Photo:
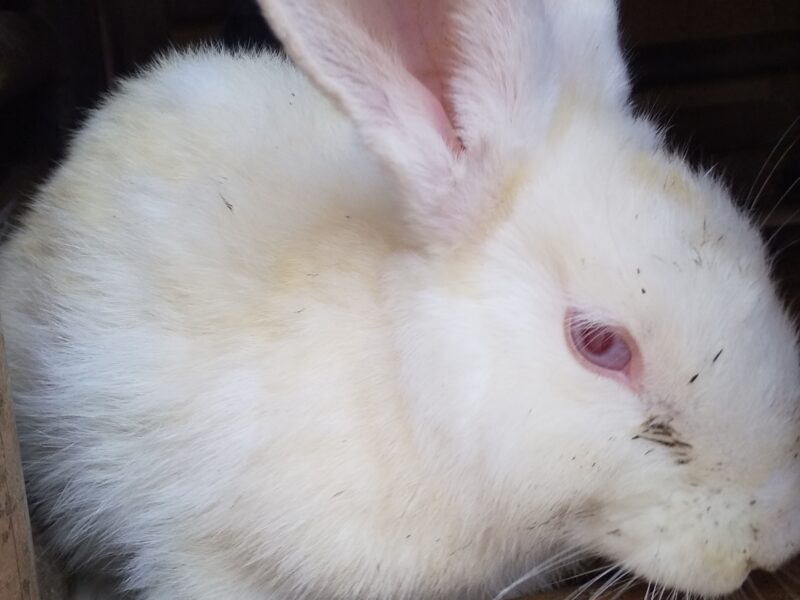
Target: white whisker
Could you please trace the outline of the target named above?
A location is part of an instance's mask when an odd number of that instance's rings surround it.
[[[780,572],[771,574],[773,578],[787,595],[789,599],[794,600],[798,600],[799,596],[796,590],[792,590],[790,586],[780,577]]]
[[[800,177],[797,177],[788,187],[785,192],[781,195],[772,208],[762,220],[759,228],[765,227],[769,219],[775,212],[792,191],[800,182]],[[779,231],[788,224],[789,224],[797,213],[797,210],[784,221],[778,229]]]
[[[794,141],[778,160],[756,195],[753,198],[753,192],[760,178],[770,161],[793,128],[800,120],[798,116],[788,127],[768,155],[753,181],[745,199],[745,205],[750,213],[756,205],[757,201],[773,174],[794,144]]]
[[[590,598],[590,600],[596,600],[601,597],[620,579],[626,574],[625,572],[620,570],[610,578],[594,592]]]
[[[780,573],[794,583],[800,585],[800,578],[796,575],[785,570],[781,570]]]
[[[562,567],[568,564],[572,564],[571,560],[583,554],[583,550],[579,549],[569,548],[558,553],[531,569],[511,583],[494,596],[492,600],[502,600],[519,587],[535,577],[555,568]]]
[[[615,570],[617,567],[612,565],[573,592],[564,600],[574,600],[582,595],[586,591],[592,587],[595,583]]]
[[[760,593],[758,589],[752,579],[747,579],[746,583],[752,592],[754,596],[757,600],[764,600],[763,596]]]
[[[616,594],[609,599],[611,600],[617,600],[623,595],[632,587],[639,581],[635,576],[631,576],[628,581],[623,584],[620,589]]]
[[[653,583],[650,581],[648,581],[643,600],[651,600],[651,591],[653,588]]]
[[[779,249],[770,256],[770,263],[773,265],[777,263],[779,258],[784,252],[800,243],[800,238],[799,238],[792,241]]]

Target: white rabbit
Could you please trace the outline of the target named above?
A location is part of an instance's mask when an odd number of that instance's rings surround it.
[[[774,292],[762,241],[721,184],[666,151],[656,126],[632,113],[611,0],[262,1],[269,19],[303,73],[274,55],[205,51],[166,57],[141,76],[122,84],[76,135],[68,158],[39,193],[24,224],[2,251],[0,301],[29,490],[35,516],[71,567],[121,576],[122,586],[148,600],[287,600],[299,598],[479,598],[496,593],[527,572],[517,591],[541,588],[583,556],[600,556],[641,578],[693,594],[718,594],[737,589],[752,568],[774,568],[800,550],[800,370],[795,332]]]

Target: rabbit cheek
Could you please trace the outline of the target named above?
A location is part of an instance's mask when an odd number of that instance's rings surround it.
[[[638,432],[633,436],[632,440],[635,441],[639,440],[663,447],[669,451],[677,465],[685,465],[691,463],[691,457],[692,445],[680,437],[671,425],[671,420],[669,417],[657,416],[652,416],[643,422]]]

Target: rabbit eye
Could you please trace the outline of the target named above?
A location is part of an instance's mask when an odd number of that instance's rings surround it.
[[[578,357],[589,364],[595,370],[600,370],[627,373],[633,354],[627,335],[618,328],[609,325],[586,320],[578,315],[568,316],[568,335],[571,348]]]

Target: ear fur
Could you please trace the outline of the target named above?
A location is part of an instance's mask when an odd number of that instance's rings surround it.
[[[535,142],[543,138],[558,96],[562,59],[558,51],[575,53],[569,40],[558,40],[561,30],[572,35],[585,35],[591,20],[582,16],[583,9],[593,3],[613,7],[613,2],[602,0],[259,0],[271,25],[293,59],[319,87],[350,116],[364,140],[395,176],[407,223],[415,241],[426,247],[454,246],[465,240],[504,200],[504,190]]]
[[[630,83],[627,68],[619,42],[619,22],[617,0],[543,0],[554,31],[553,39],[556,45],[555,52],[559,55],[560,73],[559,78],[564,82],[568,82],[586,99],[618,108],[625,108],[630,96]]]

